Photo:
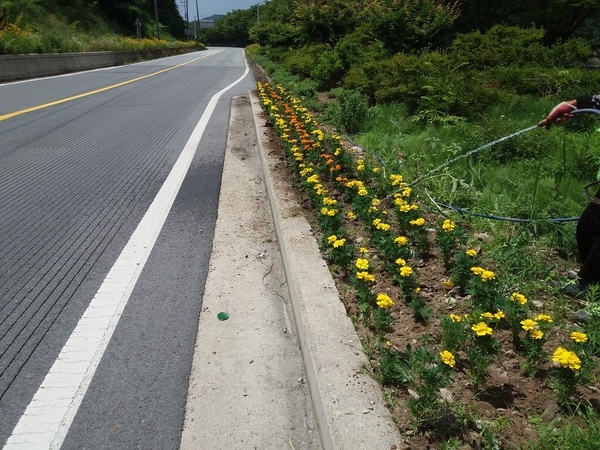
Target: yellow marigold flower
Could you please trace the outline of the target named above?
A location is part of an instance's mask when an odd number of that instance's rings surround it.
[[[406,187],[402,190],[401,195],[404,197],[409,197],[411,194],[412,193],[412,189],[410,187]]]
[[[418,218],[414,220],[412,220],[408,223],[412,224],[410,225],[421,226],[425,224],[425,219],[423,218]]]
[[[406,265],[406,261],[404,259],[400,258],[398,258],[395,262],[396,264],[400,266],[404,266]]]
[[[400,211],[405,213],[410,211],[411,209],[409,204],[403,203],[405,204],[400,205],[399,208]]]
[[[318,175],[316,174],[314,174],[312,175],[306,179],[306,182],[309,183],[313,184],[314,183],[318,183],[319,181]]]
[[[495,279],[495,275],[494,272],[488,270],[484,270],[481,274],[481,280],[484,282]]]
[[[505,318],[505,313],[502,311],[498,311],[494,314],[494,318],[497,320],[501,320],[499,319]]]
[[[520,322],[523,330],[527,331],[535,329],[536,326],[538,325],[537,322],[531,319],[526,319]]]
[[[525,305],[523,304],[527,303],[527,299],[524,295],[514,292],[516,293],[512,293],[510,300],[517,303],[521,305]]]
[[[383,222],[379,222],[376,226],[376,227],[378,230],[387,231],[390,229],[390,224],[385,223]]]
[[[471,327],[472,330],[479,336],[491,335],[493,330],[484,322],[479,322]]]
[[[337,214],[337,210],[335,209],[329,209],[329,211],[327,213],[328,216],[332,217],[336,215]]]
[[[395,186],[399,184],[403,181],[403,179],[402,175],[394,174],[390,174],[390,180],[392,181],[392,185]]]
[[[336,235],[332,235],[327,238],[327,239],[329,243],[332,243],[336,241],[337,240],[337,236]]]
[[[567,367],[574,370],[579,370],[581,367],[581,362],[577,355],[573,352],[569,351],[562,347],[558,347],[552,356],[552,360],[555,364],[560,365],[563,367]]]
[[[358,164],[356,169],[358,170],[356,171],[364,171],[365,167],[363,164]]]
[[[455,365],[455,360],[454,355],[450,352],[446,350],[445,350],[440,353],[440,356],[442,360],[442,362],[450,367],[454,367]]]
[[[330,197],[325,197],[322,199],[322,203],[326,205],[332,205],[337,204],[337,200],[329,198]]]
[[[365,254],[369,252],[369,250],[368,249],[364,247],[361,247],[360,246],[359,251],[361,254]]]
[[[459,316],[454,314],[450,314],[449,317],[451,321],[457,323],[462,321],[462,318]]]
[[[394,242],[400,246],[404,246],[404,245],[408,244],[408,238],[404,236],[398,236],[398,237],[394,239]]]
[[[553,321],[552,317],[548,315],[544,314],[540,314],[534,318],[537,321],[545,321],[549,323],[552,323]]]
[[[379,167],[376,167],[372,169],[372,172],[376,174],[379,173],[380,169]]]
[[[371,201],[371,205],[374,206],[378,206],[381,202],[381,200],[377,198],[373,198]]]
[[[543,338],[544,334],[544,332],[538,329],[532,329],[531,331],[530,329],[528,334],[530,338],[538,340]]]
[[[450,232],[454,230],[456,225],[452,220],[448,219],[444,220],[444,221],[442,225],[442,229],[447,232]]]
[[[384,294],[378,294],[376,302],[380,309],[387,309],[394,305],[394,303],[390,297],[388,295]]]
[[[318,196],[319,195],[326,195],[328,192],[328,190],[323,188],[324,187],[320,184],[318,184],[314,186],[314,189]]]
[[[420,293],[421,289],[420,287],[416,287],[414,290],[415,293],[418,294]]]
[[[340,239],[333,242],[333,246],[334,248],[338,248],[344,246],[346,242],[346,239]]]
[[[485,318],[490,320],[494,318],[494,315],[490,312],[485,312],[480,315],[481,318]]]
[[[574,341],[578,343],[582,343],[587,341],[588,339],[587,335],[586,334],[582,332],[575,331],[570,334],[570,338]]]
[[[369,272],[363,271],[362,272],[358,272],[356,275],[357,279],[358,279],[370,282],[374,282],[376,280],[375,279],[374,275],[367,273]]]
[[[408,277],[413,273],[413,269],[411,267],[407,266],[404,266],[400,268],[400,276],[404,277]]]
[[[348,211],[347,215],[346,215],[348,219],[353,220],[357,218],[357,216],[354,212],[350,211]]]
[[[365,187],[360,187],[362,188],[359,188],[358,193],[359,196],[366,196],[368,193],[367,189],[363,188]]]
[[[395,205],[399,206],[399,207],[403,205],[408,205],[408,204],[405,200],[400,197],[396,196],[399,194],[395,194],[395,199],[394,201]]]
[[[368,270],[369,266],[369,261],[366,259],[362,258],[358,258],[355,264],[358,269],[363,271]]]
[[[484,271],[486,269],[484,269],[480,267],[471,267],[471,272],[472,272],[476,275],[480,276]]]
[[[447,289],[453,289],[454,287],[454,283],[450,280],[444,280],[446,281],[442,281],[442,285]]]

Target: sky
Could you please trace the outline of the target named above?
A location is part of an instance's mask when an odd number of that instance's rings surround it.
[[[188,17],[190,21],[194,21],[197,15],[196,11],[198,10],[200,17],[201,18],[210,16],[214,14],[226,14],[234,10],[243,9],[248,9],[255,5],[264,3],[264,0],[187,0],[188,8]],[[182,16],[185,20],[185,0],[176,0],[178,6]],[[195,8],[197,3],[198,9]]]

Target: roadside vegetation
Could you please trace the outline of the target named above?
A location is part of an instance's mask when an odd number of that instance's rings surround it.
[[[185,24],[178,11],[175,0],[161,1],[158,29],[154,17],[154,11],[151,2],[141,0],[88,2],[83,0],[69,1],[51,0],[47,1],[35,0],[1,0],[4,19],[4,27],[0,28],[0,54],[55,53],[72,52],[117,51],[125,52],[163,50],[187,48],[205,48],[200,42],[189,41],[184,39]],[[140,19],[140,39],[137,38],[136,19]]]
[[[280,139],[297,187],[318,234],[320,245],[371,364],[366,369],[379,381],[393,416],[411,448],[467,449],[471,448],[504,449],[597,448],[599,419],[600,289],[591,289],[585,299],[565,297],[560,288],[571,281],[567,272],[578,267],[575,221],[588,202],[582,188],[600,178],[600,115],[581,115],[568,125],[547,130],[536,126],[557,102],[600,90],[600,70],[590,66],[597,44],[593,35],[578,35],[576,28],[569,37],[549,40],[545,28],[492,24],[484,30],[455,32],[460,14],[448,3],[429,13],[405,10],[424,34],[401,44],[378,35],[362,21],[326,41],[249,46],[246,53],[269,75],[258,85],[263,107]],[[298,13],[283,23],[293,27]],[[435,21],[435,12],[447,19]]]

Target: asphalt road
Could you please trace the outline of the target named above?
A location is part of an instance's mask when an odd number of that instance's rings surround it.
[[[216,218],[231,101],[234,96],[247,94],[255,85],[240,49],[212,49],[128,66],[0,85],[0,444],[10,448],[40,448],[40,441],[65,449],[102,448],[178,448],[184,416],[188,380]],[[71,380],[74,396],[55,389],[52,379]],[[26,420],[39,415],[34,428]]]

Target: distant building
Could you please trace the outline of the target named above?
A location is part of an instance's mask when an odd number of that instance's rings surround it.
[[[219,19],[220,18],[224,16],[220,14],[216,14],[203,18],[199,20],[199,28],[213,28],[215,20]]]
[[[213,28],[214,26],[214,20],[200,19],[199,22],[199,28]]]

